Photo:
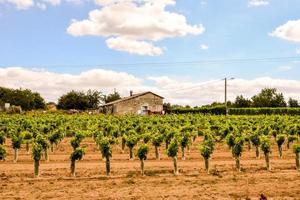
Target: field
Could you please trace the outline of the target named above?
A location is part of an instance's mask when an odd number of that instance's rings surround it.
[[[14,163],[14,152],[8,129],[13,129],[19,123],[26,124],[24,118],[28,119],[33,126],[25,130],[34,130],[41,118],[22,116],[3,116],[1,125],[6,124],[7,137],[4,146],[6,150],[6,161],[0,161],[0,185],[1,199],[259,199],[263,197],[270,199],[300,199],[300,172],[296,170],[295,157],[292,148],[287,149],[286,141],[283,146],[283,157],[279,159],[277,145],[274,139],[270,135],[271,149],[270,159],[271,171],[267,170],[263,152],[257,160],[254,145],[249,151],[247,142],[243,144],[243,151],[241,155],[241,172],[237,171],[235,161],[225,139],[215,142],[214,149],[210,159],[210,175],[205,171],[204,160],[200,153],[198,145],[204,143],[204,136],[200,135],[191,143],[186,151],[186,160],[181,160],[181,151],[179,147],[178,158],[179,173],[176,177],[173,173],[173,159],[167,156],[165,144],[161,145],[160,151],[161,159],[156,161],[155,148],[149,143],[150,148],[145,165],[145,176],[141,176],[140,167],[140,160],[136,157],[137,150],[143,143],[143,136],[134,148],[135,160],[129,160],[129,149],[125,147],[125,152],[122,152],[121,143],[112,144],[111,172],[110,176],[106,176],[105,162],[102,158],[99,148],[91,135],[94,131],[85,132],[87,136],[82,140],[80,146],[85,149],[85,155],[82,160],[76,162],[76,178],[70,175],[70,156],[73,150],[70,144],[73,137],[65,136],[49,155],[49,162],[43,156],[40,161],[40,172],[39,177],[34,177],[34,170],[31,152],[27,153],[24,142],[20,148],[18,162]],[[63,122],[65,117],[78,131],[78,126],[83,130],[87,119],[94,123],[97,117],[81,116],[81,121],[75,116],[58,116]],[[222,122],[227,119],[223,117],[189,116],[179,116],[187,121],[196,119],[204,123],[204,120],[212,120]],[[253,117],[249,118],[231,117],[232,124],[239,124],[249,120],[259,123],[263,117]],[[277,117],[268,118],[271,128],[273,122],[282,119],[286,124],[299,120],[295,117]],[[145,124],[158,118],[138,119],[134,118],[129,120],[142,120]],[[42,119],[53,119],[57,120],[57,116],[43,116]],[[69,123],[64,123],[60,126],[69,126]],[[102,123],[104,119],[102,118],[98,123]],[[215,130],[211,124],[210,129]],[[25,128],[24,124],[19,127]],[[214,131],[215,135],[220,134]],[[112,121],[117,119],[108,119]],[[178,118],[173,116],[170,118]]]
[[[33,176],[33,161],[23,147],[20,153],[19,162],[14,165],[12,152],[9,152],[6,162],[0,162],[1,180],[0,188],[2,199],[117,199],[247,199],[259,199],[261,193],[271,199],[300,199],[300,174],[294,167],[294,156],[291,151],[284,150],[283,159],[278,159],[277,149],[274,149],[271,158],[272,172],[265,171],[264,159],[256,159],[254,150],[245,153],[242,157],[242,173],[236,172],[231,153],[225,145],[218,146],[211,160],[212,171],[210,175],[205,172],[203,161],[197,148],[193,146],[185,161],[179,160],[180,175],[176,176],[172,175],[172,161],[164,154],[159,162],[155,160],[153,148],[146,163],[146,176],[142,177],[140,173],[140,163],[137,159],[133,161],[128,160],[128,152],[122,154],[119,148],[115,147],[113,152],[111,177],[105,177],[105,162],[101,160],[101,155],[93,141],[89,139],[83,140],[83,146],[87,146],[87,153],[83,160],[78,163],[77,170],[77,178],[72,178],[69,174],[69,157],[71,150],[68,139],[64,139],[54,154],[50,154],[50,162],[41,161],[41,176],[36,180]]]

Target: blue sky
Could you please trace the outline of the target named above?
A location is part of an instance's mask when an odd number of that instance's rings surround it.
[[[221,78],[227,76],[233,76],[238,79],[253,80],[263,77],[286,80],[299,80],[300,70],[300,20],[300,0],[224,0],[220,1],[206,0],[163,0],[157,15],[149,15],[149,21],[140,20],[141,25],[136,25],[135,33],[128,33],[124,30],[112,31],[119,22],[130,23],[129,18],[113,23],[113,19],[119,14],[112,14],[105,24],[110,28],[96,32],[89,29],[96,24],[90,24],[89,28],[83,29],[82,20],[90,20],[88,16],[92,10],[97,10],[99,16],[108,8],[112,8],[117,4],[127,4],[121,0],[109,3],[114,0],[83,1],[37,0],[13,0],[11,4],[6,0],[0,0],[0,67],[6,69],[13,67],[19,67],[25,70],[37,69],[52,72],[59,74],[65,73],[77,75],[83,72],[98,68],[119,72],[123,72],[144,80],[142,85],[153,86],[148,77],[167,77],[171,79],[195,83]],[[132,51],[131,42],[137,43],[135,47],[146,43],[152,47],[151,53],[147,52],[143,55],[139,55],[140,49]],[[177,27],[178,29],[167,28],[159,31],[159,39],[153,37],[158,26],[150,24],[160,20],[164,21],[164,26]],[[190,26],[184,28],[177,18],[165,20],[165,13],[172,13],[186,19],[185,25]],[[128,3],[138,9],[148,4],[141,1]],[[283,58],[287,59],[268,60],[261,62],[251,60],[247,61],[243,59]],[[176,62],[190,62],[199,60],[199,64],[176,64]],[[149,5],[158,4],[156,0],[148,0]],[[109,48],[108,41],[112,37],[114,41]],[[147,29],[147,33],[143,33],[143,24]],[[116,13],[124,13],[119,7]],[[213,63],[202,62],[211,59]],[[107,18],[99,18],[102,23]],[[75,29],[68,30],[73,24]],[[164,65],[151,63],[169,63]],[[243,61],[232,61],[239,58]],[[283,26],[279,32],[275,30]],[[148,32],[153,31],[153,36]],[[158,55],[148,55],[153,53]],[[292,30],[293,34],[289,35]]]

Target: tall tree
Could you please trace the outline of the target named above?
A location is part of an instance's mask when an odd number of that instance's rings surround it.
[[[299,107],[300,106],[298,100],[291,98],[289,98],[288,102],[288,106],[291,107]]]
[[[237,96],[234,103],[234,107],[240,108],[244,108],[251,107],[251,102],[252,104],[251,100],[244,98],[243,95],[239,95],[241,96]]]
[[[107,103],[115,101],[121,99],[121,97],[119,93],[118,92],[114,92],[114,93],[109,94],[106,96],[104,98],[105,103]]]
[[[262,89],[260,93],[252,97],[252,102],[253,102],[252,106],[255,107],[286,107],[287,105],[285,101],[284,97],[282,93],[278,93],[276,88],[264,88],[266,89]]]

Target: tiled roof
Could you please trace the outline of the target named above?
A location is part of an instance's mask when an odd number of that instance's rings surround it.
[[[163,97],[154,93],[150,91],[148,91],[146,92],[134,94],[132,96],[126,97],[123,98],[115,101],[110,102],[106,104],[100,106],[106,106],[115,104],[120,102],[125,101],[136,98],[137,97],[142,96],[146,94],[150,93],[163,99],[164,99]]]

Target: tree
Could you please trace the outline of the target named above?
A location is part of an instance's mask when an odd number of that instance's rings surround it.
[[[147,158],[147,155],[149,151],[149,146],[148,148],[147,144],[142,144],[139,148],[137,154],[138,157],[141,163],[141,173],[143,177],[144,175],[144,162]]]
[[[60,109],[66,110],[73,109],[81,110],[92,109],[97,109],[100,103],[102,102],[103,98],[102,93],[98,91],[94,90],[88,90],[86,93],[72,90],[66,94],[63,95],[59,98],[57,107]]]
[[[96,109],[98,108],[100,103],[102,102],[104,97],[103,96],[101,92],[94,90],[88,90],[86,96],[87,96],[88,104],[88,108],[91,109]]]
[[[298,100],[291,98],[289,98],[288,102],[288,106],[291,107],[299,107],[300,106]]]
[[[121,99],[121,97],[119,93],[115,91],[114,93],[109,94],[106,96],[104,98],[105,103],[108,103]]]
[[[245,98],[241,95],[239,96],[237,96],[233,105],[234,105],[234,107],[240,108],[244,108],[251,107],[252,102],[251,101],[251,100]]]
[[[40,94],[36,92],[32,92],[32,91],[28,89],[22,90],[24,89],[12,89],[1,87],[0,88],[0,102],[5,103],[10,103],[11,105],[20,106],[24,110],[43,109],[45,109],[46,105],[44,100],[40,95]]]
[[[41,144],[34,142],[32,146],[32,157],[34,161],[34,176],[37,177],[39,176],[39,168],[40,162],[39,164],[42,154],[43,148]]]
[[[89,101],[87,97],[83,92],[78,92],[73,90],[65,94],[59,98],[58,103],[58,108],[61,109],[66,110],[70,109],[85,110],[89,107],[88,106]]]
[[[286,107],[287,105],[285,101],[284,97],[282,93],[277,93],[277,89],[275,88],[264,88],[266,89],[262,89],[260,93],[252,97],[252,106],[255,107]]]
[[[168,147],[167,152],[168,157],[172,157],[173,159],[174,171],[174,175],[178,175],[178,167],[177,163],[178,147],[179,149],[178,144],[178,142],[176,138],[173,138],[171,142]]]

